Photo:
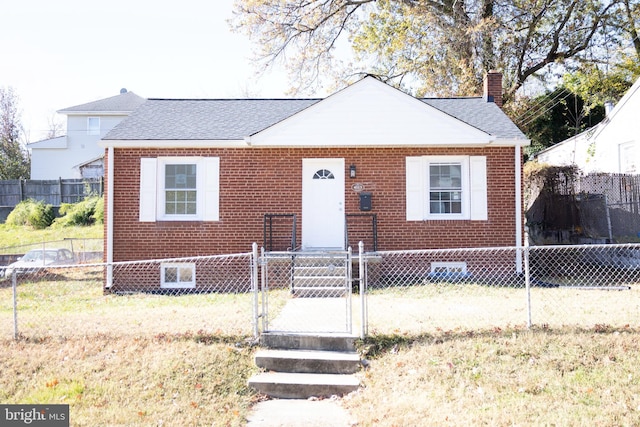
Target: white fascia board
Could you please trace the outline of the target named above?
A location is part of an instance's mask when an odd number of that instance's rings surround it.
[[[244,140],[107,140],[103,139],[98,142],[98,146],[105,148],[113,147],[116,148],[245,148],[250,145]]]
[[[69,116],[127,116],[132,113],[132,110],[120,111],[69,111],[61,110],[56,112],[59,114],[63,114]]]
[[[618,115],[619,111],[623,109],[628,102],[638,93],[637,97],[640,96],[640,78],[638,78],[632,86],[623,96],[614,107],[607,117],[600,123],[595,133],[593,134],[592,139],[596,140],[599,134],[603,132],[612,120]]]
[[[485,140],[466,141],[461,140],[438,143],[425,143],[417,138],[411,142],[403,144],[393,144],[389,143],[381,144],[362,143],[328,144],[310,144],[306,143],[288,144],[280,144],[276,142],[271,144],[264,144],[256,143],[252,137],[247,137],[242,140],[103,140],[98,141],[99,146],[105,148],[111,147],[118,148],[233,148],[329,148],[392,148],[400,146],[407,147],[452,147],[465,148],[498,147],[526,146],[530,144],[530,140],[520,139],[492,139],[488,136]]]
[[[631,107],[626,107],[626,104],[633,105],[633,101],[635,96],[640,96],[640,76],[635,82],[613,108],[607,117],[599,123],[597,130],[593,133],[592,139],[596,140],[600,134],[604,131],[611,122],[615,120],[620,111],[627,108],[633,108]],[[640,102],[636,102],[637,106]]]
[[[510,139],[506,138],[504,139],[495,139],[487,146],[494,147],[509,147],[518,146],[522,147],[529,146],[531,142],[529,139],[520,139],[514,138]]]
[[[67,148],[67,135],[58,137],[42,140],[30,143],[27,144],[27,148],[31,149],[35,148],[38,149],[42,148],[51,149],[63,149]]]

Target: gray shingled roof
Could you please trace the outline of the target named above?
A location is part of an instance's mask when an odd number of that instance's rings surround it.
[[[243,99],[187,100],[149,99],[126,119],[108,133],[103,139],[112,140],[240,140],[280,121],[302,110],[319,101],[319,99]]]
[[[321,100],[319,99],[213,99],[207,100],[149,99],[104,137],[105,140],[240,140],[279,122]],[[515,126],[499,107],[480,98],[445,98],[441,99],[420,99],[424,102],[483,131],[502,139],[526,139],[525,135]]]
[[[145,98],[139,96],[132,92],[126,92],[115,96],[87,103],[66,108],[57,111],[62,114],[77,113],[89,112],[93,113],[102,112],[118,112],[129,113],[145,102]]]
[[[472,97],[470,98],[425,98],[420,100],[468,124],[495,136],[505,139],[528,139],[503,111],[494,102],[487,102],[483,97]]]

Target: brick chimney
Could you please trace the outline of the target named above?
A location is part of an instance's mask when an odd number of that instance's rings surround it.
[[[488,102],[494,102],[497,106],[501,108],[503,103],[502,100],[502,73],[494,70],[490,70],[484,77],[483,94],[483,98]]]

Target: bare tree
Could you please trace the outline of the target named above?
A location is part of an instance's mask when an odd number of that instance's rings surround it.
[[[28,178],[30,174],[30,160],[28,152],[23,146],[20,140],[23,133],[18,106],[18,97],[15,93],[12,87],[4,88],[0,88],[0,179],[9,179]]]
[[[48,139],[55,138],[64,134],[64,130],[65,128],[64,124],[61,120],[57,118],[55,114],[51,114],[47,120],[48,124],[48,129],[46,137]]]
[[[598,47],[617,39],[603,36],[606,24],[621,14],[625,6],[637,17],[639,0],[322,0],[313,1],[283,0],[236,0],[233,28],[247,34],[258,44],[258,58],[269,65],[281,58],[287,66],[296,90],[304,92],[315,88],[320,76],[331,74],[342,82],[360,73],[374,74],[391,83],[412,90],[415,94],[464,95],[478,94],[484,72],[493,69],[503,71],[507,103],[527,79],[553,70],[553,65],[570,65],[571,60],[592,61]],[[340,64],[335,54],[345,43],[353,49],[354,61],[350,64]]]

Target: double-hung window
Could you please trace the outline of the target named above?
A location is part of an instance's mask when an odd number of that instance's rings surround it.
[[[164,212],[166,216],[175,215],[197,215],[197,164],[193,163],[178,164],[170,163],[163,165],[164,169]]]
[[[420,156],[420,157],[406,157],[406,212],[408,221],[441,220],[487,220],[487,212],[486,156]]]
[[[140,189],[140,221],[144,222],[165,221],[217,221],[219,217],[219,157],[158,157],[158,158],[141,158]]]
[[[462,214],[463,202],[462,171],[462,163],[457,162],[451,163],[429,163],[429,170],[428,186],[429,190],[429,214]]]

